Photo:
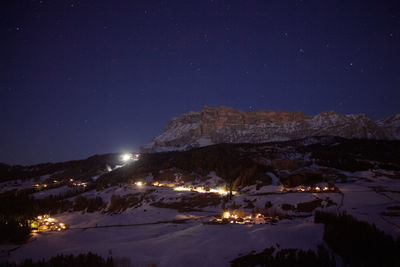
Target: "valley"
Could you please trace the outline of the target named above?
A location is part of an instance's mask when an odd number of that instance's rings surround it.
[[[4,244],[0,246],[2,262],[20,262],[28,258],[35,260],[47,259],[58,254],[74,254],[92,252],[104,257],[111,257],[121,266],[126,263],[135,266],[147,266],[153,264],[157,266],[185,265],[202,266],[227,266],[237,258],[253,253],[259,253],[270,247],[280,250],[293,249],[318,251],[319,246],[323,246],[343,264],[343,258],[324,241],[324,224],[315,222],[315,214],[320,211],[332,214],[349,214],[357,220],[375,225],[381,231],[395,239],[400,238],[400,188],[399,141],[356,140],[328,137],[320,137],[293,141],[258,144],[223,144],[185,151],[143,154],[135,161],[121,162],[120,155],[109,156],[110,162],[103,163],[103,168],[87,168],[85,160],[75,163],[78,167],[67,164],[53,172],[33,177],[6,180],[0,184],[2,213],[10,218],[25,214],[26,218],[49,213],[53,219],[69,226],[61,231],[41,231],[33,234],[22,244]],[[17,201],[30,203],[29,211],[15,210],[12,206]]]

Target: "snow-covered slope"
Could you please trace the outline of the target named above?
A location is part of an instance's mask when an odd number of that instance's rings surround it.
[[[168,123],[164,132],[159,136],[153,139],[151,143],[142,148],[143,152],[154,152],[186,149],[220,143],[256,143],[291,140],[314,136],[336,136],[348,138],[386,139],[393,140],[400,139],[400,113],[383,121],[374,122],[366,114],[353,114],[345,115],[332,111],[324,112],[314,116],[308,116],[301,112],[265,111],[247,112],[221,106],[216,108],[205,107],[199,112],[190,112],[173,119]]]
[[[383,120],[377,122],[377,124],[385,133],[388,139],[396,139],[396,140],[400,139],[400,113],[398,113],[394,115]]]
[[[6,243],[0,244],[0,266],[6,262],[21,262],[30,257],[34,260],[47,259],[59,254],[95,253],[105,258],[111,255],[118,266],[230,266],[230,262],[240,256],[262,252],[265,248],[315,250],[322,244],[332,252],[338,253],[324,240],[326,227],[314,218],[317,211],[339,214],[345,212],[360,221],[373,224],[381,231],[397,240],[400,236],[400,141],[355,140],[329,136],[307,138],[281,143],[242,145],[224,144],[182,152],[148,154],[100,176],[91,176],[86,172],[88,184],[86,188],[76,188],[70,179],[60,177],[62,173],[49,167],[41,176],[35,176],[38,166],[23,167],[33,173],[0,183],[0,215],[7,216],[31,214],[31,210],[36,211],[36,216],[49,212],[56,222],[63,222],[69,227],[64,231],[46,231],[34,233],[27,243],[15,245]],[[215,222],[225,211],[255,215],[259,213],[269,218],[262,224],[241,224],[234,221],[219,224]],[[57,164],[68,174],[67,164]],[[47,187],[37,188],[35,184],[49,183]],[[227,196],[231,184],[234,195]],[[100,162],[97,166],[101,166],[103,156],[96,157]],[[349,253],[353,255],[355,246],[351,246]],[[349,242],[339,238],[337,242]],[[336,260],[342,262],[338,254]],[[373,253],[382,259],[381,254]],[[330,123],[323,119],[321,123]]]

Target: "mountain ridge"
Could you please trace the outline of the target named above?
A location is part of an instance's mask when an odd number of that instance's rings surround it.
[[[213,107],[205,106],[201,111],[197,112],[192,111],[173,118],[168,123],[162,134],[156,137],[147,145],[141,148],[141,152],[155,152],[181,150],[221,143],[261,143],[275,141],[283,141],[292,140],[315,136],[335,136],[347,138],[358,138],[388,140],[400,140],[400,112],[383,120],[375,121],[371,120],[366,114],[341,114],[335,111],[322,112],[313,116],[307,115],[301,111],[291,112],[276,110],[262,110],[251,112],[244,111],[225,106]]]

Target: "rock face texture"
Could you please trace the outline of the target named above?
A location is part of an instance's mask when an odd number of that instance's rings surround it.
[[[324,112],[314,116],[308,116],[301,112],[270,111],[266,110],[251,112],[242,111],[222,106],[213,108],[205,106],[200,112],[192,112],[186,113],[169,121],[163,133],[159,136],[153,139],[151,143],[142,148],[142,152],[155,152],[187,149],[221,143],[260,143],[274,141],[282,141],[298,139],[313,136],[337,136],[347,138],[356,138],[400,140],[400,113],[381,121],[375,122],[363,114],[355,114],[345,115],[332,111]]]
[[[378,121],[377,124],[385,133],[387,139],[392,140],[399,140],[400,138],[400,113],[398,113],[386,119]]]

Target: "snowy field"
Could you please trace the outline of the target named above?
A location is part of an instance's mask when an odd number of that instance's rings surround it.
[[[81,194],[88,198],[101,197],[107,204],[113,194],[122,196],[130,194],[146,194],[151,200],[145,200],[137,207],[129,208],[119,214],[75,212],[70,212],[54,215],[55,220],[68,224],[70,228],[62,232],[49,232],[37,234],[21,247],[6,245],[0,246],[0,262],[10,261],[18,262],[27,258],[37,260],[62,254],[94,252],[104,257],[112,256],[117,261],[130,262],[131,266],[147,266],[151,264],[158,266],[228,266],[231,260],[254,251],[259,252],[269,247],[311,249],[315,250],[318,245],[323,244],[323,224],[314,224],[313,212],[300,212],[296,210],[283,210],[283,205],[289,204],[295,207],[300,203],[306,203],[322,199],[321,206],[315,208],[333,212],[345,211],[360,220],[375,224],[378,228],[395,237],[400,237],[400,217],[383,215],[387,208],[400,205],[400,180],[385,177],[382,170],[378,176],[375,172],[366,171],[353,173],[341,172],[354,181],[334,184],[339,192],[316,193],[308,192],[281,193],[277,180],[272,185],[262,187],[257,190],[255,185],[244,188],[227,204],[240,206],[248,213],[252,209],[245,207],[250,201],[254,207],[264,207],[267,202],[271,202],[275,211],[283,216],[276,225],[211,225],[202,223],[208,221],[215,215],[219,215],[223,212],[222,203],[215,206],[208,206],[192,212],[180,212],[176,209],[160,208],[150,205],[152,201],[175,202],[185,197],[196,196],[197,192],[179,192],[167,187],[144,186],[139,188],[133,184],[111,187],[101,191],[92,190]],[[34,193],[34,198],[42,198],[49,195],[65,192],[65,186]],[[214,173],[208,183],[216,184],[218,180]],[[3,185],[4,188],[14,188],[13,184]],[[21,184],[25,189],[32,181]]]
[[[230,261],[242,254],[250,253],[252,250],[259,251],[278,244],[283,248],[295,248],[314,249],[321,242],[323,231],[323,226],[314,224],[308,220],[289,220],[281,221],[278,226],[268,225],[204,225],[196,219],[185,224],[164,223],[151,225],[82,229],[72,229],[59,233],[48,233],[37,235],[35,239],[12,253],[8,259],[13,262],[25,258],[31,258],[35,259],[48,258],[57,254],[76,254],[90,251],[106,257],[111,255],[116,259],[128,259],[133,266],[145,266],[153,263],[159,266],[229,266]],[[105,221],[95,221],[99,224],[119,222],[121,218],[111,219],[106,216],[100,216],[105,217]],[[165,219],[169,218],[168,214],[163,214]]]

